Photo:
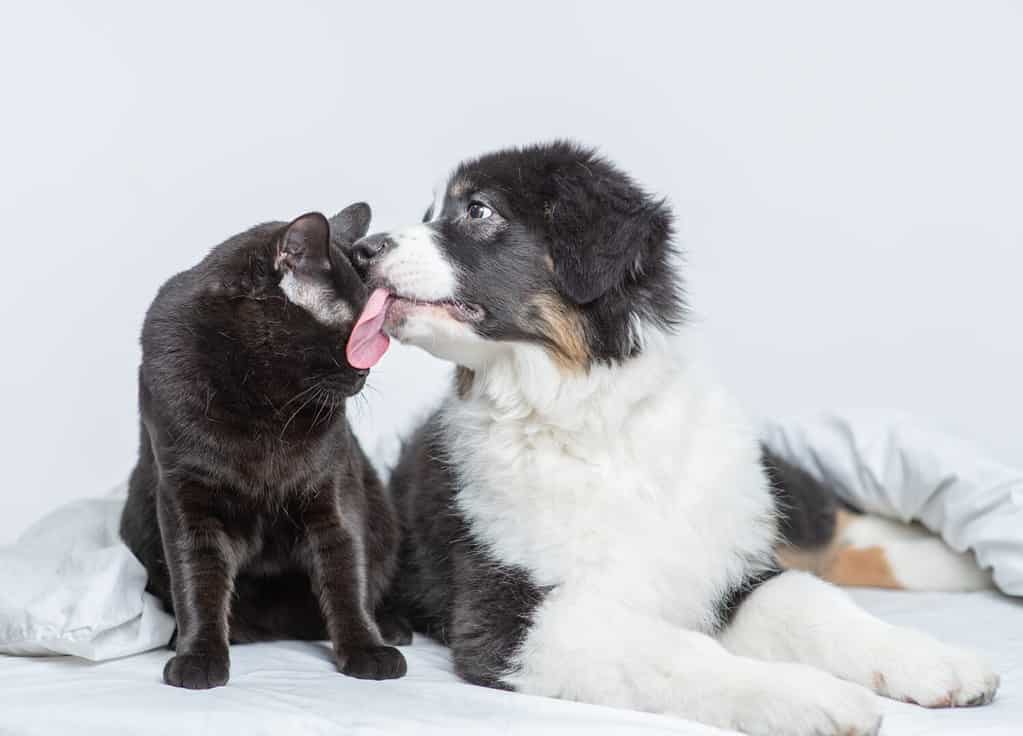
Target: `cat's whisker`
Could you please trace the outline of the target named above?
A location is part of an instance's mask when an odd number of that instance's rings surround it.
[[[364,395],[364,391],[351,398],[354,400],[356,412],[359,416],[364,416],[368,413],[369,407],[369,399]]]
[[[296,417],[315,397],[315,395],[310,397],[299,406],[291,415],[283,427],[279,436],[280,439],[283,439],[285,433],[292,422]]]
[[[321,387],[323,381],[317,381],[312,385],[296,394],[278,409],[282,410],[286,408],[295,401],[317,388]]]
[[[325,424],[330,424],[334,416],[338,403],[338,398],[333,395],[329,397],[328,406],[329,404],[329,410],[325,420]]]
[[[319,423],[322,415],[325,411],[331,398],[331,393],[322,389],[316,394],[316,400],[319,405],[309,429],[310,433]]]

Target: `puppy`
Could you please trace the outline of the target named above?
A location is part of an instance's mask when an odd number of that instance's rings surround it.
[[[455,382],[446,400],[405,446],[391,483],[406,534],[394,596],[415,627],[451,645],[456,671],[469,682],[528,693],[683,716],[711,725],[764,735],[875,734],[882,715],[875,693],[933,708],[990,702],[999,680],[982,659],[912,631],[895,628],[859,610],[841,590],[805,572],[780,570],[774,555],[779,518],[755,431],[735,400],[715,382],[680,336],[686,314],[669,208],[592,150],[561,142],[496,152],[459,165],[418,225],[365,237],[353,247],[353,260],[375,289],[352,334],[351,345],[366,346],[370,358],[389,335],[455,363]]]

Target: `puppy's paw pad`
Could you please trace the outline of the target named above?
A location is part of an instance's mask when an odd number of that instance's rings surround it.
[[[188,689],[208,689],[224,685],[229,681],[229,657],[221,655],[193,654],[181,654],[173,657],[166,663],[163,674],[164,680],[167,684]]]
[[[345,659],[339,668],[342,674],[361,679],[379,680],[400,678],[406,674],[407,668],[405,659],[399,650],[389,646],[375,646],[347,650]]]

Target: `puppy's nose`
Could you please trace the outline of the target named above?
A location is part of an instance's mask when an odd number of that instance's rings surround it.
[[[374,260],[380,257],[394,243],[386,233],[378,233],[361,238],[352,246],[351,257],[354,264],[359,270],[364,272]]]

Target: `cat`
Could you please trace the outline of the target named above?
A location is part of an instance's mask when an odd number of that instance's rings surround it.
[[[407,671],[402,653],[391,645],[410,642],[408,625],[377,608],[395,570],[400,531],[394,506],[346,420],[345,400],[362,390],[369,368],[353,368],[345,357],[345,342],[368,294],[343,250],[367,231],[371,213],[367,204],[357,202],[329,220],[322,213],[307,213],[290,222],[260,224],[216,246],[200,264],[171,278],[159,291],[144,320],[139,385],[141,444],[120,526],[121,536],[149,572],[148,589],[176,616],[177,630],[163,675],[169,685],[199,690],[223,685],[229,680],[229,643],[285,638],[331,641],[339,671],[365,680],[397,678]]]

